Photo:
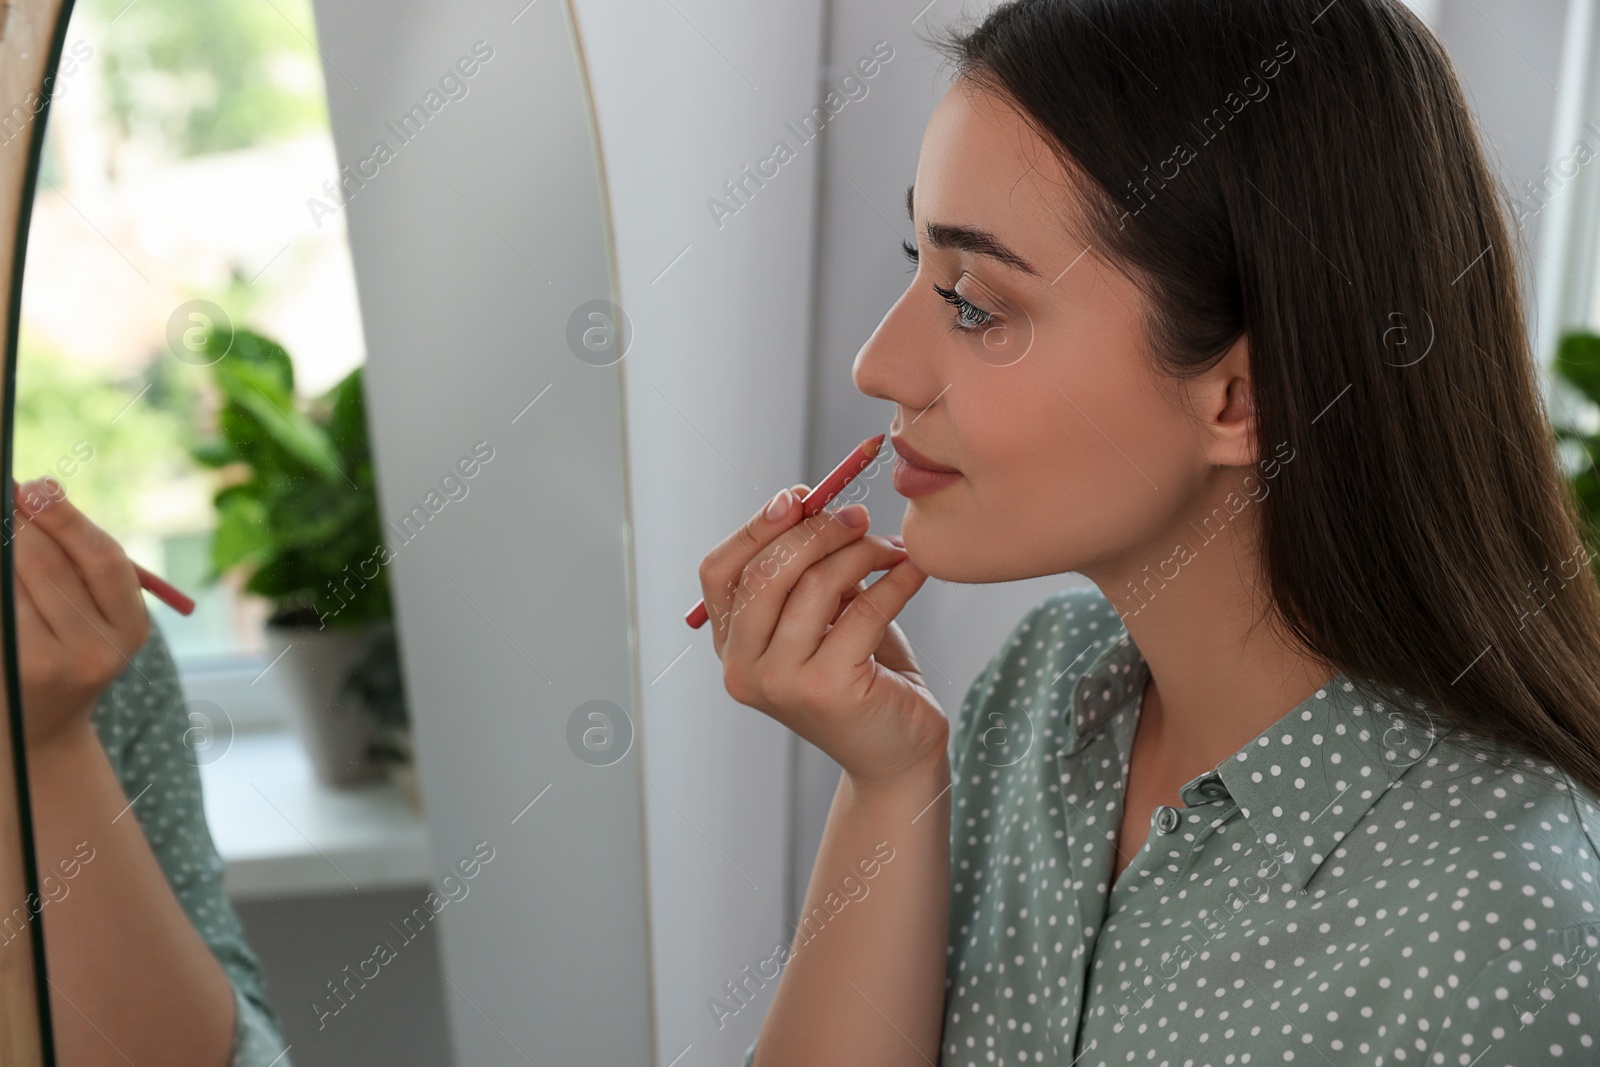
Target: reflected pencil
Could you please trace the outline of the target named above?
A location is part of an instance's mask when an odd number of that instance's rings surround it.
[[[818,513],[852,481],[870,466],[880,450],[886,435],[880,434],[864,441],[817,485],[802,498],[801,514],[795,525]],[[708,621],[709,615],[703,598],[684,616],[689,627],[698,629]]]
[[[182,615],[189,615],[195,610],[195,601],[163,579],[135,562],[133,565],[138,576],[140,586]]]

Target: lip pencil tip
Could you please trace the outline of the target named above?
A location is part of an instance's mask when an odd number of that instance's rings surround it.
[[[870,461],[878,455],[887,434],[880,434],[865,440],[818,484],[802,497],[802,515],[807,518],[818,513],[852,481],[871,466]],[[684,616],[689,627],[700,628],[708,619],[708,608],[703,598]]]

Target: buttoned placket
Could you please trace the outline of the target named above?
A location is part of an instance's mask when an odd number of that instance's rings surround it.
[[[1165,850],[1165,863],[1158,866],[1163,871],[1149,887],[1161,894],[1154,911],[1167,907],[1172,893],[1183,884],[1183,878],[1205,850],[1213,834],[1239,816],[1240,810],[1214,769],[1200,774],[1179,789],[1182,806],[1160,806],[1152,817],[1152,832],[1141,851]],[[1134,894],[1147,886],[1125,883],[1135,864],[1131,863],[1113,888],[1112,904],[1107,913],[1105,925],[1110,926],[1123,908],[1134,906]],[[1163,810],[1174,813],[1168,822],[1172,829],[1163,831],[1160,814]],[[1086,990],[1083,1018],[1089,1018],[1094,1007]],[[1139,869],[1146,874],[1158,868],[1156,862],[1146,860]],[[1113,1025],[1112,1033],[1121,1032],[1121,1016]],[[1093,988],[1093,964],[1087,978]],[[1136,1002],[1139,1011],[1147,1005]],[[1172,840],[1180,834],[1181,841]]]
[[[1062,780],[1083,781],[1086,773],[1094,779],[1089,796],[1071,804],[1064,817],[1082,826],[1089,841],[1104,841],[1074,895],[1085,950],[1073,966],[1059,1010],[1063,1016],[1075,1011],[1073,1046],[1065,1053],[1069,1062],[1084,1054],[1083,1029],[1089,1014],[1094,968],[1103,928],[1141,888],[1151,888],[1167,893],[1191,867],[1217,829],[1240,813],[1215,768],[1200,774],[1179,789],[1183,807],[1160,805],[1153,812],[1150,833],[1115,882],[1111,881],[1130,768],[1132,744],[1136,730],[1147,668],[1142,667],[1139,681],[1125,701],[1099,725],[1087,742],[1074,752],[1057,754]],[[1102,816],[1107,823],[1098,835],[1093,832]],[[1105,891],[1084,892],[1089,885]]]
[[[951,1014],[976,1064],[986,1034],[992,1061],[1003,1043],[1011,1059],[1090,1064],[1154,1058],[1156,1041],[1244,1037],[1266,1036],[1289,1009],[1266,978],[1284,960],[1331,974],[1352,959],[1365,967],[1369,950],[1358,928],[1374,918],[1391,924],[1382,937],[1398,936],[1407,922],[1425,923],[1448,888],[1460,909],[1468,891],[1485,892],[1473,869],[1432,892],[1398,896],[1387,875],[1389,854],[1421,819],[1458,817],[1457,779],[1484,781],[1469,761],[1451,749],[1439,793],[1412,799],[1394,797],[1394,790],[1435,784],[1402,777],[1434,765],[1433,747],[1449,732],[1410,694],[1338,672],[1226,759],[1182,785],[1168,804],[1157,807],[1128,868],[1112,883],[1140,706],[1149,669],[1128,635],[1113,632],[1040,663],[1019,660],[1016,685],[1024,688],[1023,666],[1042,681],[1033,695],[1059,730],[1059,748],[1034,752],[1049,816],[1030,840],[1010,831],[1018,816],[991,815],[990,834],[964,839],[975,860],[1011,875],[1022,884],[971,897],[967,918],[1003,928],[1007,950],[986,958],[976,935],[962,967],[981,963],[986,976],[972,990],[991,989],[995,1004],[1022,992],[1032,1009],[1014,1020],[984,1019],[979,996]],[[1350,906],[1362,905],[1340,950],[1320,943],[1309,927],[1317,909],[1328,908],[1316,930],[1326,934],[1345,895]],[[1427,885],[1430,865],[1449,863],[1440,877],[1457,874],[1455,857],[1418,852],[1392,861],[1417,867],[1407,886]],[[1363,1017],[1389,1002],[1353,974],[1342,996],[1368,996]],[[1218,1016],[1211,998],[1259,982],[1242,1006]],[[1447,998],[1467,972],[1430,965],[1442,975],[1433,995]],[[1419,1006],[1397,1002],[1395,1027],[1410,1026]],[[1059,679],[1088,659],[1063,702]],[[1009,1040],[1001,1027],[1030,1031],[1034,1037]],[[1015,970],[1027,966],[1027,988],[1016,990]],[[1374,822],[1367,815],[1380,802],[1389,809]],[[1259,1020],[1246,1012],[1261,995]]]
[[[1056,1017],[1067,1025],[1064,1029],[1053,1026],[1051,1035],[1064,1062],[1074,1062],[1081,1053],[1080,1044],[1088,980],[1102,928],[1108,913],[1108,894],[1104,891],[1111,879],[1117,834],[1122,812],[1120,776],[1125,774],[1115,740],[1104,729],[1075,752],[1058,754],[1062,782],[1092,782],[1083,796],[1075,790],[1063,791],[1064,815],[1069,837],[1078,836],[1082,847],[1094,849],[1087,864],[1074,863],[1075,881],[1072,899],[1083,948],[1070,962]],[[1108,810],[1106,790],[1114,792]]]
[[[1165,893],[1188,871],[1203,850],[1211,834],[1238,812],[1215,769],[1202,773],[1179,789],[1182,806],[1159,805],[1152,811],[1150,829],[1138,851],[1129,857],[1128,865],[1110,887],[1104,919],[1118,913],[1132,895],[1152,888]],[[1122,710],[1111,734],[1118,748],[1122,769],[1118,785],[1117,824],[1120,828],[1131,761],[1131,750],[1139,713],[1138,699]]]

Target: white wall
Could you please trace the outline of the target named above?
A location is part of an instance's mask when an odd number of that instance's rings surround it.
[[[804,463],[808,426],[806,394],[818,148],[786,128],[818,104],[827,81],[818,72],[823,10],[820,0],[753,5],[720,0],[631,3],[575,1],[593,86],[616,230],[622,301],[635,329],[635,344],[622,363],[627,397],[629,474],[634,525],[650,868],[650,907],[660,1065],[733,1064],[760,1027],[759,1007],[742,1008],[720,1028],[707,1002],[789,935],[783,912],[788,853],[790,734],[725,693],[709,627],[691,631],[682,617],[700,595],[696,568],[704,554],[758,510],[779,489],[826,472]],[[795,153],[720,226],[706,206],[747,165],[755,167],[781,138]],[[824,451],[841,455],[872,430],[867,423],[833,434]],[[869,97],[830,119],[827,136],[876,102]]]
[[[1440,4],[1440,0],[1404,0],[1404,3],[1432,27],[1436,27]]]
[[[636,749],[611,767],[586,764],[567,743],[570,717],[590,699],[611,700],[638,723],[621,371],[581,361],[567,339],[572,315],[587,301],[611,296],[602,186],[574,42],[561,1],[512,5],[490,0],[341,0],[316,5],[335,142],[342,163],[368,155],[375,140],[398,141],[389,127],[481,40],[494,52],[471,78],[469,95],[446,103],[345,208],[368,350],[367,393],[382,516],[392,522],[422,502],[480,441],[494,450],[462,499],[443,505],[411,541],[400,541],[390,572],[433,858],[441,877],[484,841],[495,851],[463,900],[446,906],[437,919],[455,1063],[469,1065],[532,1062],[544,1066],[647,1063],[652,1043],[644,881],[643,774]]]
[[[1562,41],[1569,0],[1434,0],[1436,29],[1456,65],[1487,146],[1491,162],[1514,202],[1528,197],[1527,183],[1538,179],[1552,157],[1557,88],[1562,79]],[[1542,254],[1544,238],[1536,224],[1522,232],[1511,219],[1513,239],[1523,244],[1526,298],[1535,352],[1542,356],[1554,339],[1537,337],[1534,318],[1536,286],[1548,279],[1549,261]]]

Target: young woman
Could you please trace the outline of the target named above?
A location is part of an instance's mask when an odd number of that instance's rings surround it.
[[[803,525],[787,491],[703,559],[701,577],[728,692],[822,747],[843,769],[799,926],[749,1065],[1439,1063],[1497,1067],[1600,1062],[1600,806],[1600,594],[1542,405],[1519,297],[1518,258],[1457,79],[1440,44],[1398,0],[1012,0],[942,47],[959,69],[927,127],[909,201],[917,275],[855,359],[856,386],[892,403],[897,488],[910,497],[902,544],[868,533],[859,503]],[[997,582],[1069,571],[1089,578],[1029,611],[946,720],[894,619],[926,579]]]

